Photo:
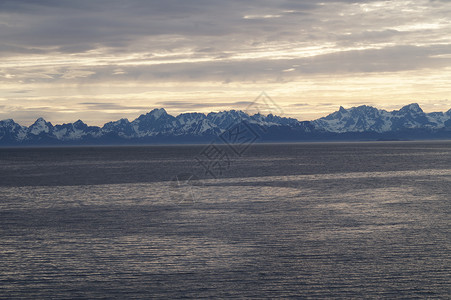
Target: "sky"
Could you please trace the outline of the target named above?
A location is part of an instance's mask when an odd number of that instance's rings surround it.
[[[57,125],[82,119],[91,126],[122,118],[133,119],[155,108],[164,108],[172,115],[188,112],[209,112],[245,108],[264,91],[281,108],[279,115],[305,120],[312,120],[337,110],[341,106],[348,107],[369,105],[388,110],[394,110],[412,102],[419,103],[425,112],[446,111],[451,108],[451,1],[427,0],[403,1],[373,1],[217,0],[69,0],[0,0],[0,119],[11,118],[23,125],[30,125],[40,116]]]

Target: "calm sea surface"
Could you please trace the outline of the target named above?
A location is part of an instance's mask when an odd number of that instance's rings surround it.
[[[103,147],[12,149],[0,149],[0,299],[118,298],[305,298],[434,298],[449,299],[451,295],[451,142],[382,142],[377,143],[350,143],[253,145],[242,156],[230,155],[213,165],[222,173],[212,178],[196,160],[206,151],[204,146]]]

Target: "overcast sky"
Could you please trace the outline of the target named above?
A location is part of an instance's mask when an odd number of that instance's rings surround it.
[[[419,103],[426,112],[451,109],[451,1],[385,1],[204,0],[79,0],[75,1],[53,0],[0,0],[0,119],[12,118],[23,125],[28,125],[41,116],[54,123],[72,122],[81,119],[93,126],[124,117],[132,119],[154,108],[164,107],[171,114],[196,111],[205,112],[243,108],[264,90],[282,109],[285,115],[307,121],[337,110],[340,106],[349,107],[366,104],[389,110],[414,102]]]

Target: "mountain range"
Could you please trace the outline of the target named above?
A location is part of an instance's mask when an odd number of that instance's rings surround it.
[[[270,114],[266,115],[258,114],[250,115],[242,111],[232,110],[206,114],[200,113],[185,113],[174,117],[166,112],[163,108],[153,110],[130,122],[127,118],[105,124],[101,127],[89,126],[80,120],[73,123],[54,125],[42,118],[38,119],[29,127],[19,125],[11,119],[0,121],[0,146],[43,145],[103,145],[126,144],[200,143],[207,143],[220,140],[221,135],[238,123],[245,122],[250,130],[257,136],[260,142],[332,141],[345,140],[403,140],[426,139],[451,139],[451,109],[446,112],[425,113],[418,104],[413,103],[391,112],[364,105],[347,109],[342,107],[337,111],[325,117],[311,121],[299,121],[295,119],[282,117]]]

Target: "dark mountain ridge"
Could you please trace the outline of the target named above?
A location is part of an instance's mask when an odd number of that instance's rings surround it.
[[[163,108],[153,110],[146,114],[141,115],[131,122],[127,119],[109,122],[100,127],[96,126],[89,126],[80,120],[73,123],[54,125],[39,117],[30,127],[22,126],[11,119],[0,121],[0,146],[41,145],[85,145],[179,143],[207,143],[217,139],[228,130],[243,121],[249,129],[255,134],[260,142],[332,141],[347,140],[384,140],[427,139],[451,139],[451,109],[446,112],[425,113],[418,104],[413,103],[391,112],[364,105],[347,109],[342,107],[337,111],[325,117],[312,121],[299,121],[295,119],[282,117],[270,114],[265,116],[259,113],[250,115],[242,111],[232,110],[205,114],[201,113],[184,113],[174,117],[166,112]]]

